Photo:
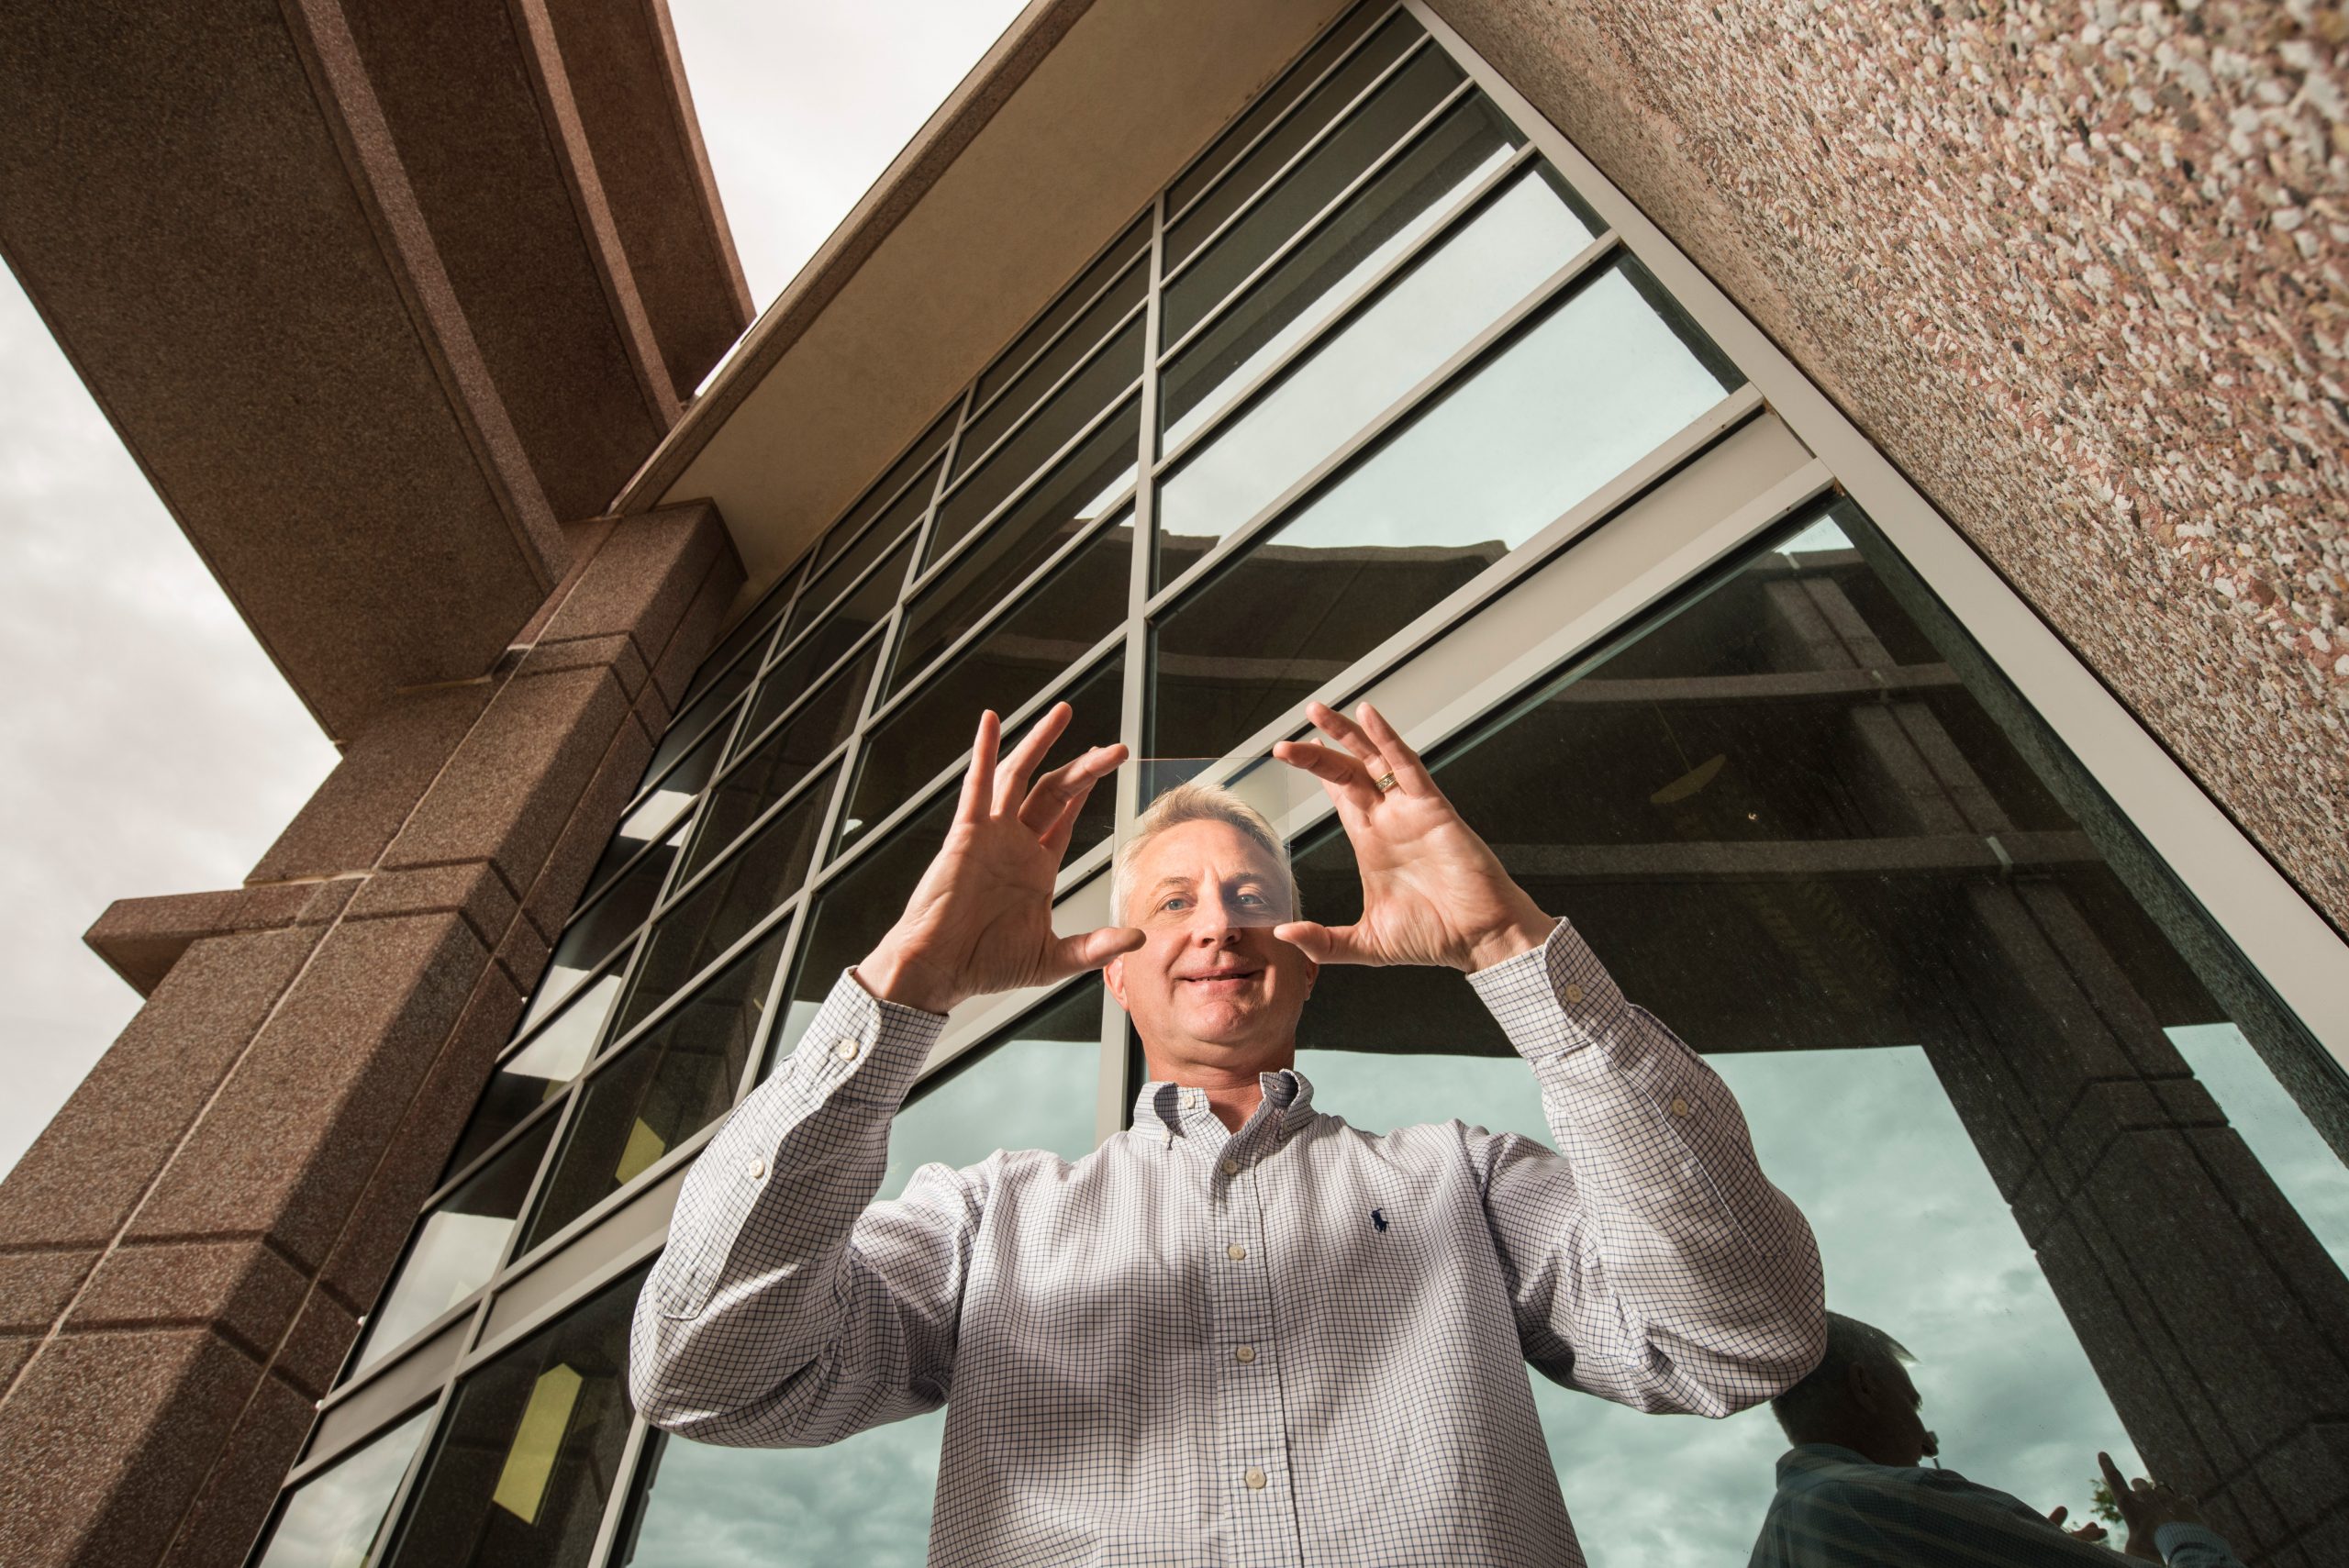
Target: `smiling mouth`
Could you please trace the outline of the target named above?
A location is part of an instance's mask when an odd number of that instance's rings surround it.
[[[1263,973],[1261,969],[1234,969],[1178,977],[1186,984],[1207,984],[1244,982],[1254,979]]]

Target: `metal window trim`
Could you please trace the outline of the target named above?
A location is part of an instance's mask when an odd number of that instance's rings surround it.
[[[974,542],[993,531],[1008,513],[1022,504],[1102,428],[1130,407],[1139,409],[1139,390],[1152,376],[1146,365],[1142,374],[1111,397],[1069,440],[1045,459],[965,534],[926,567],[919,567],[901,599],[915,597],[951,569],[952,564],[974,548]],[[953,496],[942,495],[931,509],[932,529],[925,542],[925,550],[936,544],[935,524]],[[1103,515],[1114,511],[1130,496],[1130,484],[1118,491],[1114,499],[1103,506]],[[973,468],[964,479],[980,471]]]
[[[500,1049],[493,1063],[493,1072],[530,1045],[553,1027],[556,1020],[578,1003],[592,984],[606,974],[625,969],[625,951],[630,944],[625,944],[594,966],[579,972],[580,977],[546,1015],[524,1032],[518,1033]],[[526,1017],[529,1009],[527,1001],[524,1011]]]
[[[595,1537],[592,1541],[583,1568],[604,1568],[616,1546],[620,1523],[636,1502],[635,1473],[648,1440],[649,1422],[630,1406],[630,1426],[614,1471],[614,1480]]]
[[[711,642],[713,652],[742,628],[759,617],[772,604],[775,616],[763,636],[751,639],[731,661],[707,674],[699,669],[681,698],[679,707],[689,706],[742,657],[756,649],[763,664],[764,654],[771,647],[775,630],[785,621],[796,595],[803,558],[791,563],[753,602],[746,612],[731,617]]]
[[[1237,206],[1185,252],[1164,274],[1161,292],[1173,287],[1243,220],[1265,203],[1271,194],[1357,117],[1370,101],[1431,50],[1431,39],[1424,35],[1411,43],[1338,111]],[[1168,235],[1188,218],[1208,195],[1223,183],[1239,163],[1239,160],[1212,183],[1168,228]],[[1303,95],[1274,123],[1280,124],[1296,113],[1307,95]],[[1364,43],[1386,25],[1386,19],[1363,36]],[[1343,57],[1349,61],[1359,50],[1359,44]]]
[[[748,931],[696,971],[667,997],[623,1032],[600,1047],[571,1082],[573,1091],[636,1046],[647,1034],[663,1026],[685,1003],[697,997],[726,966],[746,955],[789,918],[798,904],[807,898],[813,883],[812,874],[803,886],[766,913]]]
[[[1410,153],[1464,101],[1478,93],[1475,82],[1464,76],[1459,83],[1393,143],[1236,284],[1166,349],[1155,364],[1163,372],[1205,333],[1228,316],[1274,272],[1331,223],[1369,186]],[[1510,150],[1508,161],[1515,162],[1531,147],[1530,142]],[[1410,248],[1415,253],[1426,241],[1424,237]],[[1439,228],[1453,220],[1448,212]]]
[[[900,549],[911,541],[918,544],[929,515],[927,510],[888,542],[880,555],[855,574],[837,595],[833,595],[815,616],[777,650],[766,668],[770,670],[795,653],[834,618],[842,605],[882,573]],[[902,581],[891,602],[893,606],[903,595],[904,586]]]
[[[946,453],[962,421],[963,393],[957,392],[876,471],[875,475],[816,536],[799,559],[810,562],[803,587],[813,582],[821,566],[829,566],[838,556],[824,550],[841,523],[872,497],[893,469],[920,450],[926,439],[944,426],[934,458]],[[875,520],[903,495],[930,463],[925,462],[892,491],[874,513]],[[848,543],[844,540],[841,553],[844,553]],[[867,530],[859,528],[858,537]]]
[[[1236,110],[1225,128],[1236,124],[1266,95],[1281,86],[1323,41],[1364,8],[1378,11],[1364,27],[1361,35],[1305,83],[1292,102],[1239,147],[1226,164],[1178,208],[1167,208],[1163,197],[1198,168],[1222,141],[1220,130],[1163,186],[1160,195],[1161,229],[1183,217],[1219,186],[1258,145],[1295,114],[1318,87],[1355,54],[1402,8],[1399,2],[1381,5],[1379,0],[1366,0],[1364,6],[1343,5],[1272,81]]]
[[[1079,359],[1047,385],[1019,415],[971,462],[970,473],[985,464],[995,452],[1030,423],[1035,416],[1069,381],[1100,358],[1107,346],[1147,308],[1150,279],[1143,276],[1144,296],[1110,324]],[[1140,253],[1056,333],[1020,373],[1021,377],[1073,331],[1092,306],[1141,268],[1147,255]],[[1020,377],[1014,377],[971,411],[963,428],[965,432],[1001,404],[1018,384]]]
[[[455,1173],[443,1181],[420,1205],[417,1212],[419,1220],[431,1213],[552,1113],[551,1108],[561,1100],[561,1089],[533,1108]],[[564,1082],[562,1087],[566,1089],[584,1074],[585,1066],[580,1073]]]
[[[392,1429],[402,1421],[438,1405],[446,1382],[440,1385],[417,1392],[417,1397],[371,1427],[362,1429],[349,1440],[322,1453],[306,1453],[289,1470],[278,1494],[278,1501],[253,1545],[256,1554],[279,1522],[278,1511],[295,1490]],[[428,1444],[432,1429],[429,1425],[418,1441],[419,1455]],[[321,1411],[333,1402],[331,1398],[320,1404]]]
[[[694,1158],[715,1138],[740,1100],[730,1101],[727,1110],[695,1130],[624,1184],[597,1199],[594,1204],[515,1257],[484,1289],[489,1298],[504,1295],[521,1280],[541,1269],[560,1254],[569,1252],[581,1239],[597,1229],[614,1213],[631,1205]],[[460,1362],[460,1376],[469,1363]],[[511,1342],[501,1335],[497,1344]],[[569,1298],[574,1306],[581,1296]]]
[[[449,1377],[451,1388],[571,1314],[660,1251],[665,1238],[665,1224],[650,1239],[618,1245],[583,1273],[582,1280],[556,1297],[531,1309],[491,1335],[485,1334],[461,1357]],[[573,1243],[595,1239],[566,1228],[564,1247],[544,1250],[525,1268],[518,1269],[500,1284],[509,1288],[516,1281],[549,1262],[557,1251],[567,1251]]]
[[[1024,321],[967,385],[971,402],[964,423],[985,412],[1080,319],[1125,276],[1131,264],[1148,253],[1147,240],[1137,246],[1127,265],[1120,266],[1111,277],[1087,295],[1066,322],[1018,366],[1008,373],[1002,384],[982,398],[977,389],[1005,362],[1005,358],[1022,338],[1063,301],[1085,275],[1116,252],[1120,243],[1142,223],[1152,210],[1148,204],[1118,228],[1114,235],[1074,269],[1064,284],[1052,295],[1048,302]]]
[[[648,933],[687,900],[696,895],[711,878],[742,853],[745,846],[783,815],[801,804],[801,797],[814,790],[845,755],[850,739],[844,736],[801,777],[764,806],[711,860],[667,890],[643,923]],[[689,847],[679,851],[678,862],[681,865],[690,859]],[[810,855],[809,872],[820,854],[820,844]]]
[[[1157,459],[1154,479],[1179,465],[1239,418],[1274,385],[1355,326],[1390,285],[1397,283],[1453,239],[1504,193],[1539,156],[1529,141],[1442,214],[1430,230],[1344,297],[1290,349],[1239,385],[1215,409]],[[1206,320],[1167,356],[1159,372],[1163,378],[1190,347],[1192,339],[1221,318],[1222,306],[1218,316]],[[1225,306],[1240,304],[1243,296],[1236,294]],[[1608,236],[1594,236],[1591,246],[1600,245]]]
[[[883,622],[877,622],[856,639],[848,651],[809,680],[805,690],[753,735],[737,738],[737,743],[696,798],[718,786],[739,770],[744,762],[784,727],[796,720],[815,696],[839,677],[880,638]]]
[[[787,1006],[785,993],[791,982],[802,942],[807,935],[812,901],[803,901],[793,916],[792,929],[785,940],[783,957],[771,979],[767,995],[755,1030],[749,1057],[734,1088],[731,1104],[739,1107],[766,1077],[769,1055],[779,1019]]]
[[[1103,357],[1115,338],[1138,322],[1147,312],[1147,300],[1130,308],[1104,337],[1063,373],[1038,399],[974,458],[970,467],[952,477],[938,501],[941,506],[952,500],[1005,447],[1034,423],[1054,396]],[[1136,388],[1131,381],[1107,400],[1110,406],[1123,402]],[[1150,366],[1145,345],[1137,379],[1146,378]],[[962,428],[965,435],[976,418],[976,415]],[[976,531],[983,533],[991,515]],[[1089,417],[1086,424],[1089,429],[1097,417]],[[1059,458],[1058,450],[1046,466]]]
[[[883,696],[871,717],[872,727],[878,728],[949,666],[1008,618],[1052,575],[1114,528],[1130,508],[1119,506],[1082,524],[1078,531],[1003,593],[992,609],[944,646],[901,684],[895,685],[885,676]],[[905,601],[910,611],[918,594]]]
[[[1431,409],[1457,384],[1464,384],[1482,365],[1488,354],[1504,350],[1509,340],[1553,306],[1562,306],[1587,282],[1594,282],[1617,252],[1616,236],[1611,231],[1599,235],[1439,364],[1398,395],[1253,515],[1226,532],[1208,551],[1154,593],[1147,612],[1154,619],[1266,532],[1286,525],[1294,511],[1425,409]],[[1162,460],[1163,469],[1175,466],[1172,460]]]
[[[640,782],[635,792],[622,808],[616,822],[624,822],[629,815],[641,806],[685,762],[716,726],[712,724],[696,734],[693,741],[654,776]],[[764,673],[763,669],[753,675],[751,684],[732,700],[745,703],[756,692],[758,681]],[[722,762],[724,756],[725,741],[721,740],[718,756]],[[598,884],[598,889],[609,883]],[[582,905],[587,901],[583,895]]]
[[[495,1283],[493,1275],[407,1337],[390,1348],[383,1360],[367,1366],[354,1367],[348,1377],[335,1385],[317,1405],[320,1414],[343,1402],[350,1394],[374,1382],[377,1374],[476,1312],[484,1296]],[[413,1232],[401,1258],[404,1263],[416,1238]],[[362,1330],[367,1318],[362,1317]]]
[[[2349,943],[2023,597],[1724,292],[1424,0],[1403,0],[1412,14],[1542,150],[1701,330],[1756,384],[1791,430],[1832,470],[1840,483],[2161,859],[2285,1005],[2339,1062],[2349,1067],[2349,988],[2338,984]]]
[[[976,384],[974,381],[965,386],[957,400],[958,414],[953,426],[950,428],[942,462],[939,465],[930,501],[921,517],[914,563],[907,584],[901,588],[898,602],[901,606],[915,592],[927,574],[925,563],[932,548],[941,499],[959,460],[963,432],[968,422]]]
[[[970,747],[965,745],[953,762],[927,782],[911,790],[886,815],[859,832],[866,835],[856,844],[838,846],[834,857],[809,884],[818,892],[868,851],[871,845],[886,840],[896,828],[936,803],[938,796],[959,778],[968,764]],[[1000,716],[1002,730],[1008,734],[1047,708],[1085,678],[1097,673],[1113,652],[1122,651],[1127,632],[1122,624],[1098,639],[1037,693],[1008,714]]]

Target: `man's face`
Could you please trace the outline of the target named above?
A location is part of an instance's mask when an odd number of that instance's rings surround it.
[[[1870,1443],[1865,1456],[1881,1464],[1901,1467],[1915,1466],[1937,1446],[1921,1420],[1921,1396],[1906,1368],[1889,1359],[1871,1370],[1872,1391]]]
[[[1256,840],[1229,822],[1202,820],[1179,824],[1151,838],[1134,859],[1129,906],[1119,917],[1145,933],[1144,946],[1114,961],[1105,973],[1108,985],[1135,1024],[1156,1073],[1193,1065],[1253,1072],[1286,1064],[1294,1047],[1297,1021],[1318,969],[1299,950],[1273,937],[1272,925],[1293,917],[1278,863]]]

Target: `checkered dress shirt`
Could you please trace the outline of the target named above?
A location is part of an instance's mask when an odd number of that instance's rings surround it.
[[[930,1548],[932,1564],[1580,1564],[1523,1368],[1643,1410],[1726,1415],[1769,1396],[1814,1365],[1825,1342],[1820,1262],[1807,1221],[1759,1171],[1735,1100],[1704,1062],[1621,993],[1564,921],[1542,946],[1471,976],[1471,984],[1534,1070],[1556,1148],[1449,1121],[1374,1135],[1313,1107],[1311,1085],[1293,1071],[1263,1075],[1264,1102],[1237,1133],[1227,1132],[1197,1092],[1153,1082],[1137,1098],[1133,1125],[1074,1164],[1045,1152],[1001,1152],[962,1171],[925,1165],[898,1200],[875,1204],[891,1119],[941,1028],[941,1018],[875,1001],[844,974],[786,1067],[741,1104],[692,1170],[632,1324],[630,1391],[649,1420],[685,1438],[735,1445],[815,1446],[947,1404]]]

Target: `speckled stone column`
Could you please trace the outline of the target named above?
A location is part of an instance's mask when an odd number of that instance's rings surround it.
[[[1433,6],[1683,248],[1916,483],[2246,828],[2337,926],[2349,927],[2349,13],[2316,0],[1432,0]]]
[[[715,509],[698,505],[583,526],[573,570],[492,673],[406,695],[387,705],[239,891],[117,903],[88,938],[150,1001],[0,1188],[0,1558],[12,1568],[150,1564],[235,1568],[249,1549],[323,1394],[376,1295],[652,748],[742,579]]]

